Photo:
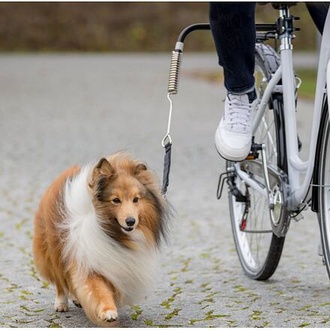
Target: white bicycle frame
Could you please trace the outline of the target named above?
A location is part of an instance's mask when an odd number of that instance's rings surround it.
[[[307,161],[303,161],[299,156],[297,140],[297,128],[295,99],[296,81],[293,70],[292,51],[291,39],[285,34],[280,40],[280,53],[281,65],[273,75],[267,86],[258,108],[256,117],[254,122],[253,131],[256,132],[258,126],[267,107],[269,98],[282,77],[282,87],[284,108],[286,143],[286,150],[288,162],[288,174],[290,189],[290,194],[288,204],[290,210],[296,210],[303,206],[307,197],[313,173],[318,134],[320,123],[323,97],[326,92],[329,100],[330,92],[330,83],[325,90],[326,82],[330,80],[330,15],[328,11],[324,29],[321,44],[318,68],[315,100],[311,135],[310,142],[309,156]],[[267,188],[262,188],[258,184],[236,165],[237,174],[249,185],[267,196]],[[285,14],[289,14],[288,10]],[[302,174],[304,174],[302,181]]]

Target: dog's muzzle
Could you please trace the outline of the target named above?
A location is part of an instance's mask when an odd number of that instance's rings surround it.
[[[136,221],[133,217],[128,217],[125,221],[125,222],[127,226],[125,227],[120,225],[122,229],[126,232],[131,232],[134,228]]]

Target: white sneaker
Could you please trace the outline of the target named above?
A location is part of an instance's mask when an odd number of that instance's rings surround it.
[[[215,146],[220,155],[224,158],[231,161],[240,161],[245,159],[250,152],[252,140],[252,125],[256,100],[249,104],[249,99],[247,94],[238,95],[236,94],[230,94],[226,96],[224,114],[215,133]]]

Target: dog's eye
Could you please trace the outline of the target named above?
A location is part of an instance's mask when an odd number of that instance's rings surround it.
[[[138,203],[139,199],[138,197],[134,197],[133,199],[133,203]]]
[[[121,202],[119,198],[115,198],[111,201],[115,204],[120,204]]]

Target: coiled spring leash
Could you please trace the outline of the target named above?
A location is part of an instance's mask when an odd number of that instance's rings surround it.
[[[171,156],[172,140],[170,135],[171,121],[172,117],[173,103],[171,99],[171,95],[177,94],[178,90],[178,80],[182,51],[182,46],[180,50],[176,48],[172,53],[171,61],[170,66],[170,70],[168,84],[168,91],[167,98],[170,104],[168,121],[167,132],[162,141],[162,145],[165,150],[164,161],[163,178],[162,193],[165,197],[167,194],[167,190],[169,183],[169,178],[171,163]]]
[[[173,104],[170,96],[178,93],[178,87],[179,71],[181,62],[181,58],[183,53],[184,41],[187,35],[191,32],[197,30],[210,30],[210,25],[207,23],[197,23],[199,24],[194,24],[187,27],[181,32],[175,45],[175,49],[172,53],[171,59],[169,76],[168,85],[168,92],[167,97],[169,101],[170,105],[167,132],[165,136],[162,141],[162,145],[165,150],[164,162],[163,177],[162,194],[166,197],[167,193],[167,189],[169,184],[169,178],[171,163],[171,156],[172,140],[170,134],[170,130],[172,115]]]

